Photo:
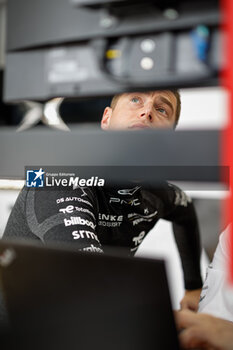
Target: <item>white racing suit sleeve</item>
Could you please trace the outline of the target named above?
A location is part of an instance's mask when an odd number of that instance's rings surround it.
[[[213,315],[233,322],[233,285],[229,284],[228,278],[229,266],[230,232],[230,226],[228,226],[226,230],[220,235],[219,242],[212,262],[207,269],[206,279],[203,286],[200,299],[199,306],[199,312],[212,314]]]

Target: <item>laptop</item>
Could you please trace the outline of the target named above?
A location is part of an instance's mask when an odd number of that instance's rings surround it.
[[[164,261],[141,258],[134,258],[124,257],[115,252],[111,255],[84,253],[62,248],[44,246],[28,243],[23,243],[1,240],[0,245],[0,276],[1,286],[7,310],[10,325],[4,339],[4,345],[6,349],[50,349],[108,350],[174,350],[179,349],[176,329],[173,317]]]

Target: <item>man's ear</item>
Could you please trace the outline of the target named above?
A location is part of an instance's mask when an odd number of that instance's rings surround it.
[[[112,108],[110,107],[106,107],[103,113],[102,119],[101,122],[101,127],[104,131],[105,130],[109,129],[109,125],[112,114]]]

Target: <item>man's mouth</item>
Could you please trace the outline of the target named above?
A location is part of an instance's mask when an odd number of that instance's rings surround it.
[[[133,124],[133,125],[128,128],[130,129],[150,129],[150,127],[149,126],[142,123],[135,123],[137,124]]]

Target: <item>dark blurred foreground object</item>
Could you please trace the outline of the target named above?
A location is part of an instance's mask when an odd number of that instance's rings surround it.
[[[19,243],[15,244],[5,241],[1,241],[0,248],[0,266],[1,282],[9,314],[10,324],[10,329],[1,336],[1,350],[4,343],[4,349],[65,349],[69,350],[73,349],[88,350],[96,349],[107,350],[143,350],[156,349],[173,350],[178,349],[177,336],[173,318],[165,270],[164,262],[160,260],[134,259],[127,258],[115,253],[111,256],[99,254],[85,254],[72,251]]]
[[[222,22],[218,0],[177,0],[137,1],[113,0],[49,0],[9,0],[7,4],[7,53],[4,97],[7,102],[23,99],[46,100],[55,97],[85,97],[111,95],[124,91],[143,89],[153,89],[218,85],[218,74],[223,68],[221,41],[222,33],[219,26]]]

